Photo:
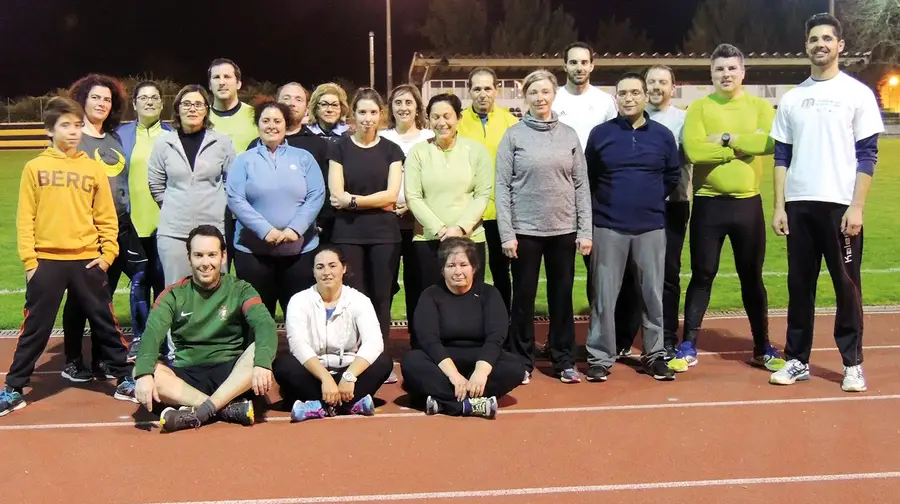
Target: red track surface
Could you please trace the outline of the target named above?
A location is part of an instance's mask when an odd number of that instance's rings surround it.
[[[62,367],[61,340],[55,338],[41,362],[26,408],[0,419],[0,445],[4,450],[0,471],[4,476],[1,503],[163,503],[243,500],[253,503],[280,504],[308,502],[407,502],[588,503],[688,502],[692,503],[752,503],[787,500],[793,503],[900,502],[900,439],[897,420],[900,409],[898,314],[872,314],[866,317],[865,368],[870,391],[851,395],[840,391],[841,363],[831,335],[832,316],[818,317],[812,381],[785,388],[767,385],[768,373],[746,365],[751,344],[746,319],[709,319],[700,340],[701,364],[671,383],[659,383],[624,364],[616,365],[608,383],[567,385],[540,374],[504,399],[497,419],[429,417],[404,408],[405,395],[398,385],[383,386],[377,398],[385,401],[374,418],[340,418],[289,424],[284,412],[269,412],[269,421],[249,428],[214,423],[197,431],[161,435],[148,414],[134,404],[112,400],[112,383],[73,388],[57,374]],[[0,368],[7,370],[15,340],[0,340]],[[770,319],[774,343],[783,345],[784,319]],[[400,350],[404,336],[395,332],[391,350]]]

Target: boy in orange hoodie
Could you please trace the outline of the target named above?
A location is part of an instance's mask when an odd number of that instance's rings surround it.
[[[81,137],[85,111],[75,102],[65,98],[54,98],[44,110],[44,123],[53,144],[25,166],[21,180],[17,216],[18,250],[25,267],[26,285],[25,317],[5,387],[0,390],[0,417],[24,407],[23,388],[28,384],[38,359],[46,348],[64,293],[78,300],[98,335],[97,342],[111,372],[119,379],[114,398],[134,402],[134,383],[131,377],[132,366],[126,362],[127,347],[112,310],[112,300],[108,290],[106,270],[119,253],[117,216],[109,183],[103,166],[77,150]]]

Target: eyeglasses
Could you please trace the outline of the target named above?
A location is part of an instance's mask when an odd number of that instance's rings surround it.
[[[194,108],[199,109],[205,109],[207,105],[203,102],[191,102],[181,101],[179,107],[183,110],[188,111]]]
[[[149,102],[157,102],[161,101],[161,97],[159,96],[149,96],[141,95],[136,98],[137,101],[142,103]]]
[[[319,108],[329,108],[333,109],[340,108],[340,103],[319,102],[317,104]]]

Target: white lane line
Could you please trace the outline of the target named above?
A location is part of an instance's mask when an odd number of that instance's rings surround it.
[[[501,489],[490,489],[459,491],[334,496],[205,501],[172,501],[158,504],[308,504],[360,502],[409,501],[423,502],[430,499],[479,499],[514,496],[617,492],[628,491],[740,486],[851,481],[900,478],[900,471],[861,473],[801,475],[797,476],[717,479],[596,485]]]
[[[884,401],[900,400],[900,394],[874,395],[845,395],[840,396],[787,399],[775,399],[679,403],[675,402],[594,406],[555,408],[503,409],[499,415],[550,414],[596,413],[626,411],[697,408],[786,405],[801,404],[859,402]],[[53,424],[0,425],[0,432],[6,431],[118,428],[125,427],[149,427],[158,426],[158,421],[124,422],[96,422]],[[425,417],[424,413],[416,411],[408,413],[394,413],[376,414],[375,418],[401,419]],[[357,421],[367,417],[348,415],[335,417],[331,420],[348,421]],[[268,417],[265,422],[280,423],[290,422],[290,418],[286,416]]]

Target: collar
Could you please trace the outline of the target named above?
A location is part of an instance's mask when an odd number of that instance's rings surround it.
[[[633,127],[629,120],[623,115],[619,114],[614,120],[622,129],[633,130],[639,130],[646,131],[648,128],[651,120],[648,112],[646,109],[643,112],[643,116],[646,122],[641,126],[637,128],[633,128]]]

